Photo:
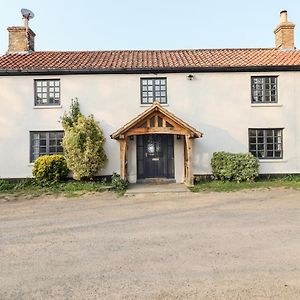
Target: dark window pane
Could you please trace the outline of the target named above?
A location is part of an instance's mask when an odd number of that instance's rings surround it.
[[[258,130],[257,132],[257,136],[263,137],[264,135],[264,131],[262,130]]]
[[[257,139],[257,143],[263,143],[264,142],[264,138],[262,137],[258,137]]]
[[[61,146],[57,147],[57,153],[63,153],[63,148],[64,147]]]
[[[53,154],[51,153],[56,153],[56,147],[50,147],[49,152],[49,153]]]
[[[40,147],[39,150],[40,154],[46,154],[46,147]]]

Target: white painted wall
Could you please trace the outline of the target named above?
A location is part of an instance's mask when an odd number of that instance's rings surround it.
[[[167,109],[196,128],[204,133],[204,137],[193,141],[193,166],[195,174],[207,174],[211,172],[210,165],[210,159],[214,151],[248,152],[248,128],[254,127],[261,128],[284,127],[283,135],[284,156],[282,160],[261,161],[260,173],[300,173],[300,140],[299,133],[300,125],[298,95],[300,95],[300,72],[247,73],[196,73],[194,81],[187,80],[187,74],[181,73],[176,74],[148,75],[128,74],[42,76],[26,76],[0,77],[0,178],[26,177],[31,175],[32,166],[29,162],[29,130],[56,130],[61,129],[60,118],[64,111],[68,110],[72,98],[78,97],[83,114],[93,113],[103,129],[106,136],[106,142],[105,147],[109,160],[104,169],[100,171],[100,175],[109,175],[114,171],[119,172],[119,145],[117,141],[110,139],[109,135],[145,109],[140,103],[140,77],[167,77],[168,91],[168,104]],[[278,75],[279,105],[257,106],[251,105],[251,92],[250,77],[256,75]],[[34,79],[61,78],[61,108],[34,108]],[[183,147],[180,148],[180,141],[175,140],[175,165],[176,181],[183,177],[179,160],[183,158]],[[129,168],[131,181],[136,179],[135,141],[131,141],[129,146],[130,150]]]

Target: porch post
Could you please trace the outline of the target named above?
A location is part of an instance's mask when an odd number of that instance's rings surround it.
[[[127,139],[125,136],[125,139],[123,139],[119,140],[120,144],[120,177],[123,179],[127,179]]]
[[[186,149],[185,155],[186,162],[185,160],[185,183],[188,185],[192,185],[194,184],[193,179],[192,160],[192,141],[189,135],[185,135],[185,151]]]

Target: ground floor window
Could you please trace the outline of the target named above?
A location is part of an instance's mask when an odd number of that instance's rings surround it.
[[[249,129],[249,151],[256,157],[260,159],[281,159],[283,156],[283,129]]]
[[[63,138],[64,132],[62,131],[31,131],[30,134],[30,162],[34,162],[37,158],[43,155],[63,154],[62,140]]]

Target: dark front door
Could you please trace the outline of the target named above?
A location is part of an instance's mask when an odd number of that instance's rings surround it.
[[[137,161],[138,179],[153,178],[174,178],[174,136],[165,134],[153,134],[147,135],[137,136]]]

